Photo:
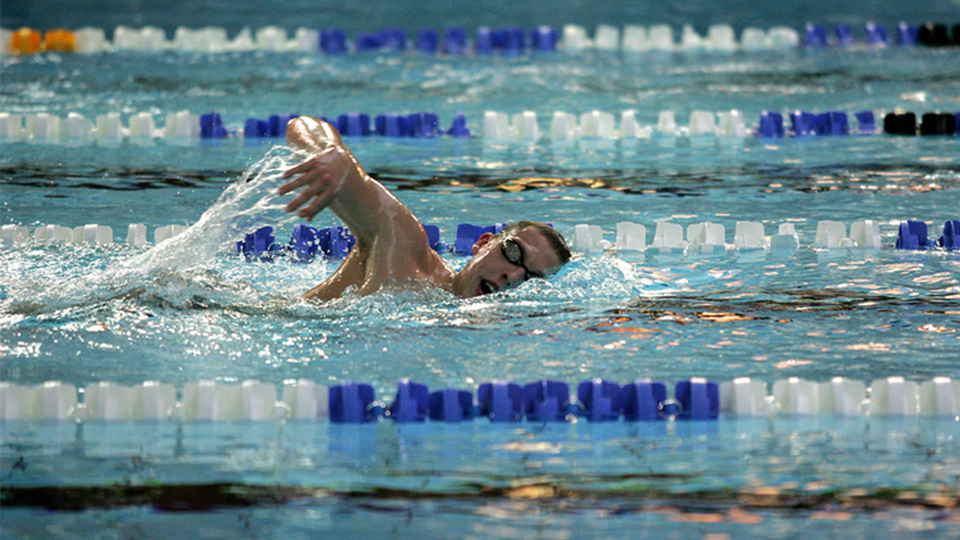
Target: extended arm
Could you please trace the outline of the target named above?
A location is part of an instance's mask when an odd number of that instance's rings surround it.
[[[290,212],[297,211],[298,215],[309,220],[328,206],[350,229],[361,244],[370,243],[389,226],[416,219],[407,207],[397,199],[381,184],[368,176],[361,165],[346,147],[335,128],[322,120],[310,117],[298,117],[287,125],[287,142],[292,147],[306,152],[309,156],[304,162],[286,171],[282,176],[291,180],[279,188],[281,196],[299,189],[299,193],[285,208]]]

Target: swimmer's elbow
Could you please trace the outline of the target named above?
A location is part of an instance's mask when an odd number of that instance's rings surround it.
[[[304,146],[304,133],[306,132],[306,128],[304,125],[304,117],[297,117],[288,121],[286,128],[286,140],[289,145],[294,147],[301,148]]]
[[[286,140],[289,146],[299,149],[310,150],[320,150],[331,143],[336,144],[339,139],[339,134],[334,126],[321,119],[308,116],[302,116],[289,120],[286,129]]]

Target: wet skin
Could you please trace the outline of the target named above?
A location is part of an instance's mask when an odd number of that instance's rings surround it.
[[[306,155],[304,162],[284,172],[283,178],[290,180],[278,189],[281,195],[297,192],[285,209],[308,220],[327,207],[338,216],[356,237],[357,243],[335,273],[305,294],[308,299],[328,300],[339,297],[348,289],[353,288],[361,295],[370,294],[390,285],[436,286],[464,298],[493,293],[515,287],[529,277],[549,275],[561,266],[561,260],[537,229],[523,228],[508,239],[486,233],[479,238],[472,249],[474,258],[458,272],[453,272],[429,246],[425,231],[413,212],[382,185],[370,177],[345,145],[336,129],[319,118],[301,117],[291,121],[287,128],[287,144]],[[519,247],[520,257],[511,262],[506,255],[516,256]],[[516,246],[503,246],[508,241],[516,242]]]

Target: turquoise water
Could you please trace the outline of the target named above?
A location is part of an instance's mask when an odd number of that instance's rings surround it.
[[[516,141],[358,138],[347,141],[366,167],[450,243],[460,222],[484,224],[530,218],[551,222],[564,233],[579,224],[598,225],[613,242],[618,221],[645,224],[650,244],[657,221],[722,223],[729,244],[737,221],[763,221],[768,235],[787,221],[801,234],[798,251],[674,255],[597,253],[581,256],[551,281],[532,281],[503,295],[463,301],[438,292],[388,293],[316,305],[298,296],[334,270],[338,261],[249,263],[230,251],[232,240],[260,224],[275,225],[282,241],[296,223],[278,209],[277,173],[292,161],[278,141],[126,142],[114,146],[3,142],[0,160],[0,223],[26,226],[104,224],[122,239],[128,223],[195,225],[164,248],[33,243],[0,248],[0,380],[28,386],[56,379],[80,387],[103,380],[130,385],[154,379],[180,386],[197,380],[282,382],[300,377],[328,385],[367,381],[387,403],[404,376],[430,386],[471,389],[491,379],[583,381],[599,377],[623,383],[644,376],[671,383],[696,375],[720,382],[745,375],[768,383],[794,376],[813,380],[960,377],[960,254],[940,251],[908,252],[893,249],[900,220],[924,219],[938,234],[944,220],[960,218],[960,162],[957,138],[872,136],[778,139],[655,136],[642,140]],[[780,417],[685,422],[499,426],[490,423],[350,426],[296,422],[230,423],[3,423],[3,537],[164,536],[160,529],[205,537],[405,537],[604,538],[635,530],[671,538],[736,537],[956,537],[960,431],[954,418]],[[483,111],[535,111],[545,132],[553,111],[636,110],[640,124],[655,125],[660,111],[674,110],[681,125],[693,110],[741,110],[752,127],[763,110],[958,110],[957,49],[886,49],[630,55],[592,51],[502,58],[439,58],[416,53],[355,55],[124,53],[3,57],[0,111],[97,114],[218,110],[234,129],[249,116],[434,111],[445,125],[460,111],[479,135]],[[819,250],[812,247],[819,220],[880,222],[882,250]],[[729,19],[696,19],[695,24],[744,20],[749,9]],[[914,11],[887,15],[889,22],[912,17]],[[325,213],[318,226],[338,224]],[[362,29],[360,16],[344,25]],[[448,254],[454,268],[466,261]]]
[[[408,425],[335,425],[293,422],[280,427],[274,423],[87,424],[79,431],[63,424],[5,425],[6,436],[25,457],[22,471],[7,448],[4,458],[6,493],[3,527],[13,537],[78,537],[108,535],[143,537],[267,538],[362,537],[500,538],[615,537],[631,531],[671,538],[700,538],[711,533],[747,538],[795,538],[802,533],[831,537],[954,537],[959,526],[950,504],[958,470],[955,420],[848,420],[780,417],[775,421],[746,419],[711,422],[507,426],[487,423]]]
[[[366,380],[385,393],[403,376],[432,385],[469,385],[508,373],[520,380],[603,376],[623,380],[642,374],[663,378],[751,376],[769,380],[793,375],[822,380],[838,375],[864,380],[906,374],[912,377],[955,376],[958,257],[950,252],[909,253],[892,249],[899,218],[946,219],[945,200],[956,191],[956,174],[894,171],[904,182],[892,185],[877,172],[822,168],[798,179],[739,172],[749,180],[685,177],[608,181],[630,192],[572,186],[508,192],[496,187],[452,186],[449,180],[422,187],[410,179],[391,184],[424,222],[438,225],[451,242],[458,222],[495,223],[523,216],[551,222],[562,231],[582,222],[602,226],[610,239],[621,219],[645,223],[651,242],[656,220],[669,218],[684,225],[705,221],[724,224],[731,242],[736,220],[766,221],[768,231],[787,221],[796,224],[803,246],[795,252],[729,252],[713,255],[590,255],[578,259],[553,280],[531,282],[503,296],[462,301],[442,294],[387,294],[317,305],[301,302],[297,295],[333,271],[338,261],[247,263],[202,231],[158,257],[144,248],[30,244],[8,250],[8,263],[16,272],[5,285],[9,350],[3,378],[35,384],[54,378],[80,385],[102,380],[132,383],[156,377],[180,384],[202,378],[254,378],[275,383],[300,376],[322,381]],[[140,204],[145,189],[105,190],[90,185],[121,187],[125,179],[56,179],[49,188],[18,184],[4,191],[23,194],[22,212],[63,211],[48,199],[94,206],[84,219],[120,227],[135,215],[150,225],[193,222],[222,188],[219,179],[185,180],[192,187],[155,187],[161,196]],[[884,249],[823,251],[810,248],[819,219],[847,221],[864,218],[880,221]],[[735,151],[787,154],[817,150],[816,141],[786,141],[783,149],[769,150],[764,142],[748,141]],[[250,219],[278,225],[278,239],[289,233],[291,219],[274,209]],[[236,207],[210,212],[242,233]],[[903,141],[875,137],[855,144],[894,147]],[[252,192],[251,201],[277,185],[276,174]],[[503,161],[517,149],[476,149]],[[642,154],[662,147],[648,140],[629,150]],[[721,323],[704,314],[726,312],[740,316]],[[365,141],[357,152],[393,151]],[[432,148],[453,152],[458,142],[439,141]],[[925,182],[944,182],[937,190],[915,192]],[[125,268],[129,260],[149,260],[148,267]],[[24,222],[37,225],[53,221],[52,216]],[[926,325],[945,328],[945,332],[921,332]],[[449,264],[458,267],[465,259],[449,255]],[[405,148],[412,153],[424,151],[422,143]],[[491,340],[498,349],[477,346]],[[828,184],[841,189],[813,191]],[[318,225],[336,223],[325,215]]]

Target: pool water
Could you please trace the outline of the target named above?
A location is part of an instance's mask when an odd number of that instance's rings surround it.
[[[960,255],[956,252],[895,250],[900,220],[925,220],[938,235],[944,221],[960,218],[960,155],[957,137],[866,136],[782,138],[653,135],[641,140],[492,140],[481,135],[484,111],[536,112],[545,133],[552,113],[636,110],[639,123],[655,127],[660,111],[671,110],[683,124],[693,110],[740,110],[752,128],[763,110],[959,110],[958,49],[892,48],[627,55],[602,51],[450,58],[420,54],[158,53],[50,54],[2,58],[1,112],[59,114],[219,112],[231,128],[268,114],[437,113],[444,128],[461,111],[475,137],[422,139],[348,138],[347,143],[367,169],[452,244],[459,223],[490,224],[528,218],[548,222],[569,236],[576,224],[597,225],[612,242],[621,220],[645,224],[650,244],[657,223],[720,223],[730,244],[737,221],[760,221],[771,235],[782,222],[794,224],[802,246],[794,251],[726,251],[710,254],[582,253],[551,281],[534,280],[503,294],[463,301],[438,291],[396,291],[314,305],[299,296],[334,270],[339,260],[248,262],[231,247],[246,232],[270,224],[283,242],[297,221],[282,212],[278,174],[296,161],[279,140],[128,141],[115,145],[3,141],[0,159],[0,223],[26,226],[102,224],[122,238],[129,223],[193,225],[163,246],[93,245],[32,242],[0,248],[0,380],[27,386],[55,380],[81,387],[104,380],[132,386],[151,379],[169,383],[309,380],[329,386],[356,380],[373,385],[379,400],[391,402],[399,379],[470,390],[490,380],[630,381],[645,376],[669,383],[698,376],[721,382],[744,376],[769,383],[794,376],[824,382],[837,375],[866,383],[894,375],[918,381],[960,376]],[[960,425],[956,418],[777,416],[699,422],[500,424],[489,423],[337,425],[323,422],[5,422],[2,427],[3,536],[17,537],[187,536],[210,537],[406,537],[605,538],[636,530],[669,538],[846,536],[951,538],[960,533]],[[819,220],[880,222],[882,249],[814,249]],[[328,212],[313,225],[339,224]],[[359,14],[343,26],[362,28]],[[467,260],[447,253],[453,268]]]

